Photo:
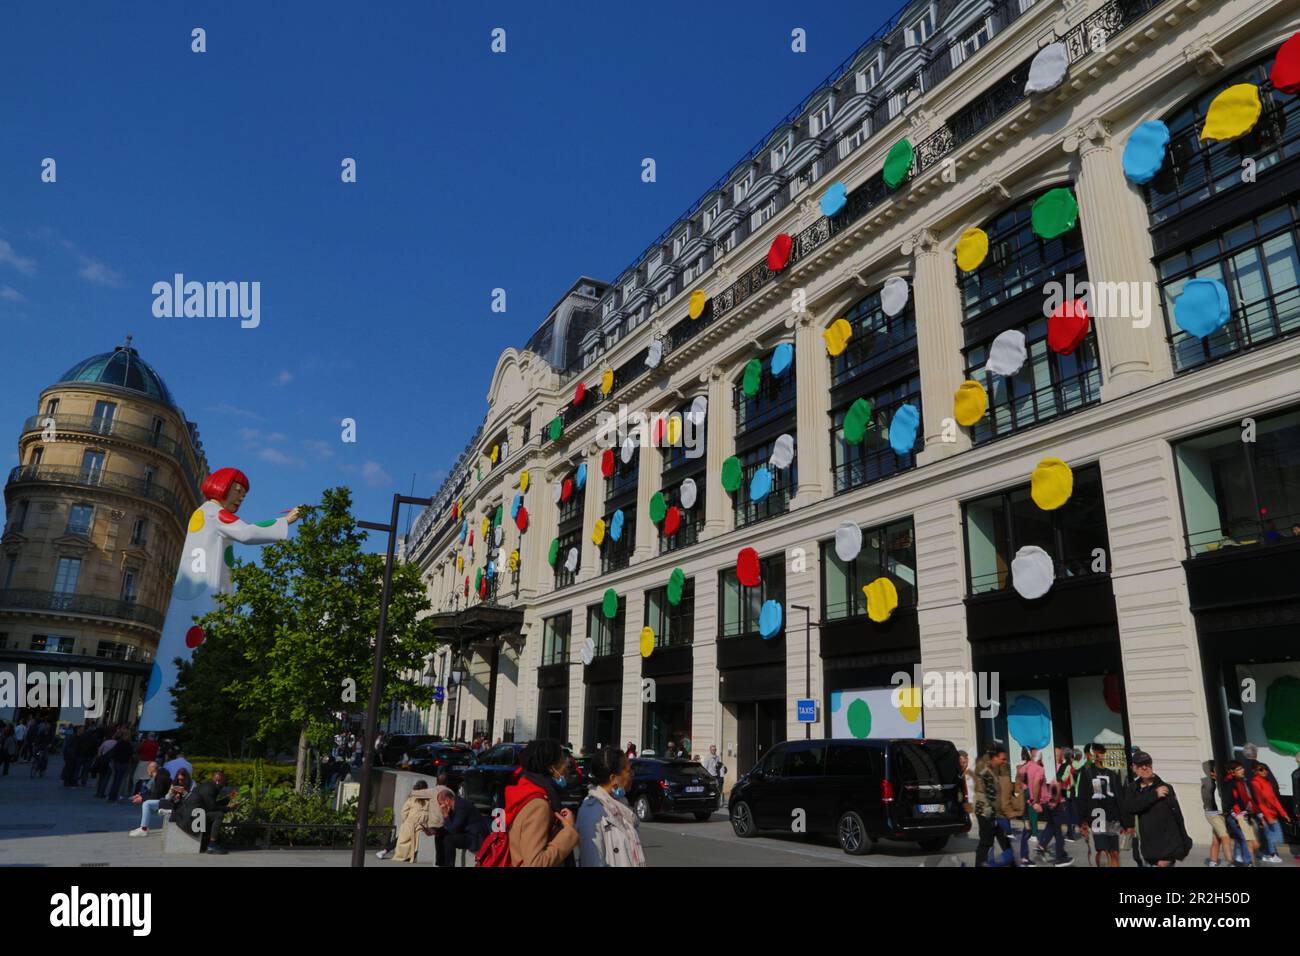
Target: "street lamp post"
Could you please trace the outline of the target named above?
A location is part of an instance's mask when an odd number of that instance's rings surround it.
[[[792,605],[791,609],[803,611],[805,616],[805,674],[806,678],[805,689],[805,699],[811,699],[811,644],[810,640],[811,620],[811,612],[810,607],[803,605]],[[811,721],[805,724],[805,739],[811,739]]]
[[[375,648],[375,660],[371,692],[366,719],[363,762],[356,830],[351,863],[352,867],[363,867],[368,826],[376,728],[382,690],[383,664],[388,606],[391,594],[391,582],[400,509],[403,504],[430,507],[433,499],[394,494],[390,520],[387,525],[359,520],[358,526],[364,529],[388,533],[388,538]]]

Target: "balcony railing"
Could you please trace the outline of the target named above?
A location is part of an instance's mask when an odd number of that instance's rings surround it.
[[[34,483],[58,484],[103,489],[149,500],[170,508],[183,527],[187,524],[190,512],[188,506],[170,490],[140,478],[101,470],[93,470],[72,466],[27,465],[15,467],[10,472],[7,484]]]
[[[70,433],[115,438],[155,448],[177,460],[190,483],[197,492],[198,482],[181,443],[167,436],[155,433],[152,429],[111,418],[56,413],[52,415],[40,414],[29,417],[24,424],[24,433],[44,431],[52,418],[54,433]]]
[[[92,596],[31,589],[0,590],[0,608],[53,612],[111,618],[143,624],[154,629],[161,629],[164,618],[163,612],[137,603]]]

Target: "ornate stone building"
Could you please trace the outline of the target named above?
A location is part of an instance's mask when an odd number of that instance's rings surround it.
[[[129,344],[77,363],[40,394],[34,414],[23,423],[19,439],[19,465],[10,472],[5,488],[6,518],[0,550],[0,667],[10,672],[22,663],[28,669],[102,672],[106,696],[104,720],[127,721],[136,719],[167,607],[188,517],[200,502],[198,486],[208,470],[196,424],[187,419],[156,370],[140,357]],[[57,720],[81,723],[81,709],[66,707]]]

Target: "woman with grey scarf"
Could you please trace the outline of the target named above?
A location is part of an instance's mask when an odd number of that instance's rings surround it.
[[[632,780],[631,764],[625,753],[614,747],[604,747],[591,758],[588,771],[592,783],[588,795],[579,808],[576,825],[579,833],[578,866],[642,867],[645,862],[639,838],[639,821],[627,802],[625,793]]]

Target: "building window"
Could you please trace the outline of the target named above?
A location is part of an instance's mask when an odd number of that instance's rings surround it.
[[[862,397],[871,404],[872,414],[863,441],[851,445],[844,438],[844,424],[846,416],[853,403],[845,395],[845,402],[831,411],[832,465],[835,493],[851,490],[915,467],[917,453],[924,448],[924,430],[918,427],[911,451],[901,456],[890,445],[890,424],[901,405],[912,404],[920,415],[922,410],[919,376],[912,375],[878,391]]]
[[[816,136],[822,133],[830,127],[832,115],[832,105],[830,100],[826,100],[810,118],[810,135]]]
[[[722,208],[722,201],[719,197],[703,214],[703,228],[706,232],[718,218],[721,214]]]
[[[158,445],[163,435],[164,427],[164,422],[162,418],[158,417],[154,417],[152,422],[151,433],[152,445]]]
[[[88,484],[98,484],[101,479],[104,470],[105,454],[99,451],[87,450],[83,453],[81,468],[81,480]]]
[[[691,415],[692,400],[670,413],[666,421],[676,420],[681,423],[670,428],[666,424],[662,449],[661,486],[667,508],[678,507],[681,519],[679,529],[671,536],[663,534],[661,526],[659,537],[659,553],[663,554],[696,544],[705,519],[705,502],[709,483],[707,475],[707,427],[704,421],[697,423]],[[691,509],[681,505],[681,486],[689,478],[695,483],[696,499]],[[678,440],[673,445],[667,442],[668,432],[677,432]]]
[[[528,443],[531,437],[531,417],[525,419],[520,423],[521,433],[521,442],[524,446]]]
[[[1219,228],[1194,247],[1163,258],[1157,262],[1175,369],[1180,372],[1196,368],[1216,359],[1274,341],[1300,329],[1300,257],[1297,252],[1300,223],[1300,204],[1292,201],[1227,229]],[[1206,338],[1194,337],[1178,328],[1173,316],[1175,302],[1187,281],[1194,278],[1218,279],[1227,288],[1231,312],[1227,325]]]
[[[747,587],[739,584],[734,567],[720,573],[721,608],[720,613],[720,637],[725,638],[759,634],[759,618],[762,606],[768,599],[784,603],[785,593],[785,566],[783,553],[760,560],[761,581],[757,586]],[[784,619],[782,629],[777,636],[784,633]]]
[[[35,469],[39,468],[43,459],[43,447],[35,445],[32,449],[29,459],[29,467]]]
[[[24,530],[29,508],[30,502],[26,500],[18,501],[11,518],[10,530],[20,532]]]
[[[1254,163],[1257,176],[1300,153],[1300,97],[1277,94],[1269,79],[1273,59],[1269,57],[1209,86],[1192,100],[1163,118],[1171,137],[1164,164],[1146,188],[1146,200],[1153,225],[1158,225],[1179,214],[1194,208],[1208,199],[1242,184],[1242,161],[1249,157]],[[1258,87],[1263,110],[1258,121],[1249,133],[1233,141],[1201,143],[1199,138],[1211,101],[1228,86],[1250,82]],[[1243,194],[1242,200],[1249,203],[1250,197]]]
[[[672,245],[672,256],[674,260],[680,257],[690,238],[690,233],[688,228],[674,237]]]
[[[53,588],[54,592],[61,594],[71,594],[75,593],[78,581],[81,564],[81,559],[77,558],[62,557],[58,560]]]
[[[795,438],[797,449],[797,382],[794,362],[778,377],[771,373],[771,353],[761,359],[763,370],[758,390],[754,396],[746,396],[739,380],[734,389],[736,432],[735,447],[742,466],[742,484],[733,495],[733,510],[737,527],[742,527],[785,512],[797,489],[797,454],[794,462],[785,469],[771,469],[772,489],[765,499],[755,502],[749,496],[750,481],[759,468],[767,466],[777,437],[787,433]]]
[[[569,659],[569,642],[571,623],[571,611],[544,620],[542,666],[567,663]]]
[[[1095,333],[1091,328],[1084,342],[1070,355],[1063,355],[1050,350],[1047,345],[1047,320],[1041,318],[1019,327],[1025,337],[1027,358],[1022,370],[1010,377],[987,373],[985,367],[991,340],[966,351],[966,378],[981,382],[988,395],[989,411],[971,430],[972,441],[977,445],[1096,403],[1100,400],[1101,377]]]
[[[50,635],[33,635],[30,646],[30,650],[40,652],[70,654],[75,653],[75,638],[70,636]]]
[[[59,398],[51,398],[47,400],[45,412],[45,417],[54,417],[59,407],[60,400]]]
[[[776,172],[783,166],[789,155],[791,150],[791,140],[788,134],[787,138],[781,143],[771,150],[771,169]]]
[[[744,527],[786,513],[789,509],[789,503],[797,491],[797,458],[785,469],[769,468],[768,463],[774,449],[774,439],[737,453],[743,469],[741,487],[733,495],[733,508],[736,527]],[[758,501],[751,500],[749,494],[752,479],[760,467],[768,467],[772,477],[771,489],[766,497]],[[797,436],[792,427],[790,434],[795,437],[797,446]]]
[[[1254,441],[1244,441],[1242,428],[1238,423],[1173,445],[1189,552],[1194,556],[1240,547],[1300,540],[1300,487],[1294,479],[1300,472],[1300,409],[1256,419]]]
[[[120,598],[123,602],[130,603],[135,603],[137,595],[136,572],[132,569],[124,569],[122,579]]]
[[[863,94],[869,93],[878,82],[880,78],[879,51],[877,51],[875,59],[856,74],[856,92]]]
[[[686,578],[680,602],[675,606],[668,601],[666,587],[660,587],[645,592],[645,625],[651,628],[655,636],[655,648],[690,645],[693,641],[694,607],[695,603],[694,578]]]
[[[101,400],[96,402],[93,419],[93,428],[96,433],[106,435],[111,433],[117,407],[116,403]]]
[[[737,205],[741,204],[749,194],[754,182],[754,173],[752,169],[733,185],[733,203]]]
[[[774,195],[767,203],[755,212],[751,214],[751,232],[757,230],[774,216],[777,210],[778,204],[777,196]]]
[[[90,533],[94,510],[93,506],[82,504],[71,505],[69,512],[69,517],[66,532],[72,535],[86,536]]]
[[[577,549],[580,559],[582,547],[581,538],[581,527],[559,534],[559,547],[554,568],[554,586],[556,590],[569,586],[575,582],[580,566],[572,572],[566,570],[565,563],[571,549]]]
[[[12,588],[19,560],[18,555],[14,554],[7,558],[3,586],[5,590]]]
[[[963,507],[967,555],[968,592],[972,595],[1003,590],[1011,585],[1010,565],[1017,551],[1028,545],[1040,547],[1054,559],[1057,581],[1103,573],[1109,566],[1109,551],[1104,500],[1099,467],[1092,465],[1075,469],[1073,492],[1064,506],[1052,511],[1043,511],[1032,501],[1029,484],[965,503]]]
[[[931,10],[927,12],[911,24],[907,30],[907,47],[923,45],[934,32],[934,23]]]
[[[603,519],[607,529],[600,550],[601,573],[608,573],[627,567],[630,563],[635,547],[637,516],[634,493],[629,501],[623,499],[624,525],[618,541],[614,541],[609,530],[617,507],[610,507]]]
[[[899,607],[913,607],[916,603],[916,566],[913,521],[909,518],[881,526],[862,529],[862,548],[856,560],[847,563],[840,560],[831,541],[822,543],[823,593],[823,617],[828,621],[867,615],[866,599],[862,588],[878,578],[885,577],[892,581],[898,593]]]
[[[953,66],[958,65],[988,42],[991,37],[991,25],[989,17],[985,18],[966,31],[953,46]]]
[[[612,620],[605,617],[601,605],[589,606],[587,610],[587,636],[594,645],[594,657],[621,657],[623,650],[625,616],[625,598],[620,596],[617,615]]]

